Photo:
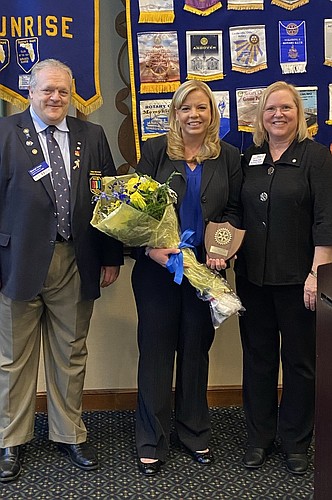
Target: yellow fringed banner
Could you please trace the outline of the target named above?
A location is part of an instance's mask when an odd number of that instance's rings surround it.
[[[140,12],[139,21],[137,22],[142,23],[161,23],[159,24],[166,23],[173,23],[175,18],[174,12],[170,11],[161,11],[157,12]]]
[[[224,78],[224,74],[222,73],[212,75],[208,75],[204,76],[205,75],[191,74],[190,73],[187,75],[187,79],[190,80],[200,80],[205,82],[210,81],[219,80]]]
[[[166,93],[175,92],[180,85],[180,81],[176,81],[172,82],[163,82],[145,83],[141,83],[140,87],[140,91],[142,94],[147,93]]]
[[[222,8],[222,4],[220,1],[212,0],[186,0],[186,1],[185,5],[183,9],[186,11],[199,15],[203,16],[207,16],[219,9]]]
[[[24,110],[28,107],[29,103],[28,99],[24,99],[24,98],[6,88],[4,91],[4,86],[0,85],[0,99],[2,99],[10,103],[15,106],[20,110]]]
[[[331,66],[332,66],[332,19],[325,19],[324,22],[324,46],[325,52],[324,65]]]
[[[229,28],[229,32],[231,45],[231,50],[232,70],[244,73],[249,74],[263,70],[267,68],[266,40],[265,39],[265,25],[248,25],[244,26],[235,26]]]
[[[207,82],[222,79],[224,78],[223,65],[222,42],[222,31],[212,30],[211,31],[206,30],[202,31],[187,31],[186,34],[187,71],[187,79],[195,79]]]
[[[315,136],[318,132],[318,124],[314,124],[314,125],[308,127],[308,132],[310,136],[311,137]]]
[[[0,43],[0,97],[21,109],[25,109],[28,105],[29,84],[31,72],[43,54],[43,59],[54,58],[66,62],[75,76],[72,92],[72,105],[85,114],[89,114],[99,108],[103,102],[100,89],[99,62],[99,0],[73,0],[68,3],[45,0],[41,2],[34,1],[18,2],[1,2],[1,16],[2,21]],[[17,30],[10,29],[10,20],[17,22]],[[50,17],[54,20],[52,26],[45,28]]]
[[[177,31],[161,31],[159,32],[145,32],[137,33],[139,59],[140,81],[140,93],[164,93],[173,92],[180,86],[180,70]]]
[[[265,63],[252,67],[248,67],[238,66],[235,64],[232,65],[232,69],[233,71],[237,71],[242,73],[251,74],[262,70],[267,69],[267,64]]]
[[[293,10],[306,4],[308,4],[310,0],[272,0],[270,4],[275,5],[281,7],[288,10]]]
[[[262,0],[229,0],[228,2],[227,9],[230,10],[264,10],[264,1]]]

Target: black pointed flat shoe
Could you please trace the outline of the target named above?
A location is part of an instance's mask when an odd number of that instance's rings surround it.
[[[144,463],[140,460],[142,459],[138,459],[138,463],[139,469],[141,473],[147,476],[151,476],[159,473],[163,462],[159,460],[154,461],[156,462]]]

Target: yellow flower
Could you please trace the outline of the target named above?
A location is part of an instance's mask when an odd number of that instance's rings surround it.
[[[132,193],[136,191],[137,187],[137,186],[139,183],[137,177],[135,177],[130,179],[129,179],[126,184],[126,188],[128,193]]]
[[[134,207],[142,210],[143,209],[146,207],[146,203],[144,197],[137,191],[130,195],[130,201],[131,203]]]
[[[155,181],[151,179],[141,178],[141,183],[139,187],[139,190],[143,192],[154,192],[159,186],[159,184]]]

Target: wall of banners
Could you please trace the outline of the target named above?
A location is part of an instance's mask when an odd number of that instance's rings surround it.
[[[72,96],[73,105],[83,113],[88,114],[97,109],[102,103],[99,78],[99,0],[56,0],[46,0],[42,2],[37,0],[16,0],[14,1],[1,1],[0,24],[0,98],[10,102],[23,109],[28,105],[28,89],[30,73],[35,64],[39,61],[48,58],[55,58],[61,60],[71,67],[74,77],[74,86]]]
[[[263,88],[276,80],[284,80],[295,85],[299,90],[303,99],[309,131],[317,140],[327,145],[332,144],[332,25],[332,0],[127,0],[126,4],[134,128],[138,159],[142,142],[148,138],[168,131],[167,111],[173,93],[185,79],[199,79],[207,82],[215,94],[220,112],[220,137],[244,150],[251,143],[255,108]]]

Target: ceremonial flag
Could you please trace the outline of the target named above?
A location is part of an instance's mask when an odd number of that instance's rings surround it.
[[[175,17],[174,13],[174,9],[173,0],[153,0],[153,2],[150,0],[139,0],[139,8],[140,12],[139,19],[138,23],[172,23]]]
[[[10,102],[22,109],[26,108],[28,104],[28,90],[31,70],[39,61],[49,58],[57,59],[65,63],[72,69],[74,78],[72,97],[72,103],[81,113],[88,114],[100,107],[102,103],[99,76],[99,0],[60,0],[56,2],[49,0],[40,1],[34,0],[25,1],[21,0],[16,0],[11,2],[1,2],[0,31],[0,98]]]
[[[204,16],[207,16],[214,12],[222,7],[222,3],[218,0],[185,0],[185,4],[184,9],[185,10],[192,13]]]
[[[264,8],[264,0],[228,0],[227,10],[263,10]]]

